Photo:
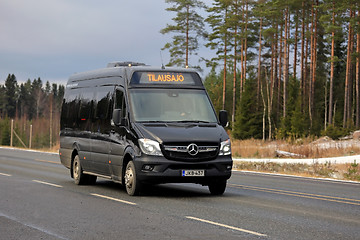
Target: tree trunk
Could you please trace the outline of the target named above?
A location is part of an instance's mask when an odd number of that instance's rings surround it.
[[[274,87],[274,83],[273,79],[271,79],[269,88],[268,86],[267,88],[268,104],[267,108],[268,110],[268,114],[269,136],[269,140],[273,139],[272,138],[272,123],[271,119],[272,111],[273,95]],[[265,70],[265,76],[266,82],[268,81],[267,72],[266,68]],[[270,87],[270,91],[269,89]]]
[[[262,42],[262,17],[260,17],[259,37],[259,45],[258,62],[258,71],[257,88],[257,97],[259,103],[260,97],[260,91],[261,83],[260,78],[261,80],[261,60]]]
[[[232,120],[233,124],[235,122],[235,118],[236,102],[236,72],[237,54],[237,27],[235,27],[234,38],[234,61],[233,78],[233,107]],[[241,91],[240,94],[241,96]]]
[[[244,31],[244,27],[245,26],[241,25],[241,42],[240,59],[241,70],[240,77],[240,99],[242,95],[242,93],[244,90],[244,79],[243,75],[244,71],[244,37],[243,35]],[[242,21],[243,23],[245,19],[244,14],[244,7],[242,10]]]
[[[360,34],[358,30],[357,37],[357,46],[356,50],[357,54],[356,63],[356,101],[356,128],[359,128],[360,126],[360,88],[359,84],[360,78],[359,73],[360,75]],[[360,10],[358,10],[358,19],[360,19]],[[360,26],[360,21],[358,21],[358,26]]]
[[[287,52],[288,48],[287,44],[288,34],[288,8],[286,8],[285,11],[285,19],[284,40],[284,44],[283,48],[284,50],[284,54],[283,61],[284,59],[283,70],[283,118],[285,118],[287,113],[287,104],[288,92],[287,88],[288,82],[288,54]]]
[[[263,105],[263,119],[262,117],[263,126],[262,133],[263,137],[262,138],[264,142],[266,138],[266,106],[265,97],[263,91],[262,83],[260,81],[261,94]],[[265,77],[265,85],[267,88],[267,80]],[[261,72],[261,69],[260,70]],[[266,69],[265,70],[266,72]]]
[[[53,144],[52,140],[53,136],[53,128],[52,130],[53,124],[53,94],[50,94],[49,99],[50,97],[50,124],[49,143],[50,149],[52,148]]]
[[[317,58],[317,34],[318,30],[317,27],[317,23],[318,7],[317,9],[318,4],[318,0],[316,0],[315,12],[314,19],[314,30],[313,49],[313,63],[312,68],[313,66],[312,75],[312,84],[311,82],[312,89],[311,91],[312,97],[311,96],[312,101],[311,106],[312,116],[314,111],[315,97],[315,88],[316,76]]]
[[[224,46],[224,64],[223,81],[223,88],[222,105],[222,109],[225,109],[226,95],[226,85],[227,67],[227,33],[225,33]],[[225,11],[225,22],[227,18],[227,8]]]
[[[348,37],[347,56],[346,70],[345,85],[344,107],[343,124],[343,126],[344,128],[348,126],[348,121],[351,119],[348,119],[349,114],[348,114],[350,103],[350,94],[349,89],[350,75],[351,55],[351,42],[352,36],[351,38],[352,32],[351,20],[352,16],[352,11],[350,8],[350,17],[349,24]]]
[[[293,70],[293,74],[294,78],[296,78],[297,72],[297,56],[298,40],[298,11],[296,11],[296,21],[295,28],[294,45],[294,53]]]
[[[333,88],[334,70],[334,59],[335,41],[335,33],[333,29],[332,32],[331,51],[331,61],[330,80],[329,99],[329,124],[332,124],[333,122],[333,116],[332,112],[333,104]],[[332,21],[332,25],[335,26],[335,4],[333,0],[333,8]]]
[[[303,111],[304,105],[305,87],[304,82],[305,84],[305,69],[304,65],[305,55],[305,3],[303,0],[302,5],[302,23],[301,42],[301,50],[300,69],[301,73],[300,80],[300,96],[302,97],[301,110],[302,111]]]
[[[313,1],[312,12],[311,34],[311,47],[310,45],[311,53],[310,74],[310,80],[309,85],[310,83],[309,92],[309,115],[311,127],[313,123],[314,103],[315,93],[316,71],[317,51],[317,11],[318,1]]]
[[[349,97],[348,108],[348,117],[347,115],[348,123],[350,124],[354,124],[354,109],[353,104],[355,95],[353,92],[354,88],[353,83],[353,77],[354,73],[353,70],[354,66],[352,60],[352,56],[354,49],[354,29],[352,26],[351,30],[350,39],[350,56],[349,75],[349,88],[348,93],[349,91],[348,99]],[[350,18],[350,22],[352,22],[351,18],[355,18],[355,11],[352,11],[352,14]],[[347,126],[350,127],[350,125]]]
[[[245,35],[244,52],[244,65],[243,72],[242,70],[244,85],[246,81],[247,59],[247,37],[248,21],[248,0],[246,0],[245,3],[246,7],[245,12],[246,15],[245,19]]]
[[[313,73],[315,61],[314,56],[314,46],[315,48],[314,41],[314,35],[315,35],[314,31],[315,27],[314,28],[315,16],[314,5],[314,1],[312,2],[311,13],[311,28],[310,51],[310,72],[309,91],[309,97],[308,108],[309,114],[310,124],[312,127],[313,119],[312,113],[313,107],[313,85],[312,87],[313,82],[313,78],[314,74]]]
[[[225,43],[224,58],[224,64],[223,81],[223,88],[222,105],[222,109],[225,109],[226,95],[226,83],[227,71],[226,66],[227,68],[227,49],[226,51],[227,46],[227,42],[225,39]]]
[[[186,25],[186,56],[185,67],[187,68],[189,66],[188,63],[189,55],[188,57],[189,53],[189,13],[190,15],[189,10],[190,6],[188,5],[185,7],[187,8]]]
[[[273,23],[277,25],[273,27],[276,29],[276,30],[274,38],[274,50],[273,54],[274,58],[273,71],[273,77],[274,85],[275,83],[274,89],[279,89],[279,87],[278,85],[280,81],[278,79],[278,46],[279,42],[278,35],[278,23]],[[277,99],[278,101],[277,101],[275,106],[276,116],[276,122],[278,118],[279,107],[279,99]]]
[[[305,37],[305,55],[304,72],[304,80],[303,85],[304,83],[303,94],[303,100],[304,110],[308,100],[307,96],[309,91],[308,76],[309,76],[308,71],[308,63],[310,51],[310,45],[309,47],[310,41],[308,37]],[[308,31],[309,31],[309,27],[307,23],[305,26],[305,36]]]
[[[280,112],[281,94],[281,85],[282,63],[282,57],[283,51],[282,53],[283,45],[283,37],[282,33],[283,31],[283,27],[281,24],[280,29],[280,33],[279,50],[279,59],[278,76],[278,96],[277,112],[277,116],[280,116]]]

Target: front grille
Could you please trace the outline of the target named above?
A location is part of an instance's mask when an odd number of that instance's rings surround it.
[[[198,161],[205,161],[214,159],[218,156],[219,146],[215,143],[198,143],[168,143],[163,145],[162,148],[164,155],[167,159],[181,161],[187,161],[191,162]]]

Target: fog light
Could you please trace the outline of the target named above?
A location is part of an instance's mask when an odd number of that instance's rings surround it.
[[[152,165],[143,165],[142,170],[145,171],[152,171],[154,168],[154,166]]]
[[[232,165],[227,165],[226,168],[227,170],[231,170],[232,169]]]

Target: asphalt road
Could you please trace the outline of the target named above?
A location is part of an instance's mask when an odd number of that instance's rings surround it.
[[[229,182],[227,190],[223,196],[215,197],[210,195],[207,187],[191,184],[168,184],[149,187],[140,197],[130,197],[120,185],[99,178],[95,186],[78,186],[74,184],[67,169],[60,164],[58,155],[0,148],[0,239],[158,239],[317,239],[360,239],[360,184],[250,173],[234,172]]]

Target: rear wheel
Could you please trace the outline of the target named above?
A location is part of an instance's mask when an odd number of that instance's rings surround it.
[[[209,190],[212,195],[222,195],[225,191],[227,183],[227,181],[225,180],[221,180],[223,181],[218,181],[210,183],[208,187],[209,187]]]
[[[96,180],[97,180],[97,176],[90,175],[86,174],[83,173],[83,170],[81,165],[79,156],[77,154],[74,158],[73,162],[72,171],[72,175],[74,179],[75,184],[79,185],[90,184],[95,184]]]
[[[138,195],[140,191],[141,187],[141,183],[139,182],[137,178],[135,166],[133,162],[134,161],[129,161],[127,165],[125,170],[124,181],[125,187],[128,194],[128,195],[133,196]]]
[[[86,183],[90,185],[94,185],[96,183],[97,177],[98,176],[92,175],[86,175],[87,181],[86,179]]]
[[[81,165],[79,156],[77,154],[74,158],[73,162],[72,171],[73,176],[75,184],[80,185],[84,184],[86,180],[86,176],[83,172]]]

